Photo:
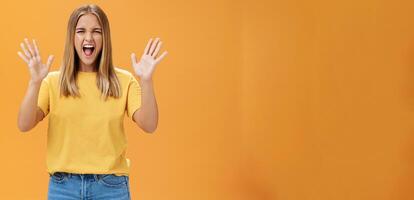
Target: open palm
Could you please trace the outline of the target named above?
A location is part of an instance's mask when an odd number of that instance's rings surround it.
[[[26,47],[22,42],[20,45],[23,51],[23,53],[19,51],[18,54],[26,63],[28,66],[30,72],[31,78],[32,81],[37,82],[41,82],[47,75],[49,71],[51,65],[53,61],[53,55],[49,56],[46,64],[42,63],[39,49],[37,45],[35,40],[33,40],[33,44],[30,44],[27,38],[25,39]]]
[[[152,79],[152,75],[157,65],[167,54],[166,50],[158,57],[157,56],[162,44],[162,43],[158,37],[154,42],[152,38],[151,38],[148,43],[140,60],[137,63],[137,59],[135,53],[132,53],[131,56],[132,63],[134,70],[135,74],[141,78],[141,80],[148,80]]]

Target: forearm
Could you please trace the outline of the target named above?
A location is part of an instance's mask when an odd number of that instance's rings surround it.
[[[22,131],[27,131],[34,127],[37,123],[36,119],[37,115],[37,102],[41,83],[35,82],[31,82],[30,80],[28,88],[20,108],[18,116],[18,128]]]
[[[138,113],[137,114],[137,118],[136,122],[140,125],[143,130],[150,133],[154,132],[157,127],[158,121],[158,111],[157,104],[154,92],[153,84],[153,80],[147,80],[143,81],[140,81],[141,88],[142,92],[142,103]]]

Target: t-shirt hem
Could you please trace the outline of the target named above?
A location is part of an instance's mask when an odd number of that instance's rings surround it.
[[[55,171],[54,172],[54,173],[59,172],[63,172],[75,174],[113,174],[117,176],[129,176],[129,172],[83,172],[79,171],[63,170],[57,170]],[[47,171],[48,174],[51,175],[52,175],[51,171]]]

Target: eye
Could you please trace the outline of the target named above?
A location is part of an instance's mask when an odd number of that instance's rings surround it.
[[[84,31],[83,30],[80,30],[76,31],[76,33],[84,33]]]

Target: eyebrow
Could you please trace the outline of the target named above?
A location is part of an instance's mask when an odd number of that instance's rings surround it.
[[[78,28],[75,29],[77,30],[86,30],[86,28],[80,27]],[[94,28],[91,30],[102,30],[102,28],[96,27],[98,28]]]

